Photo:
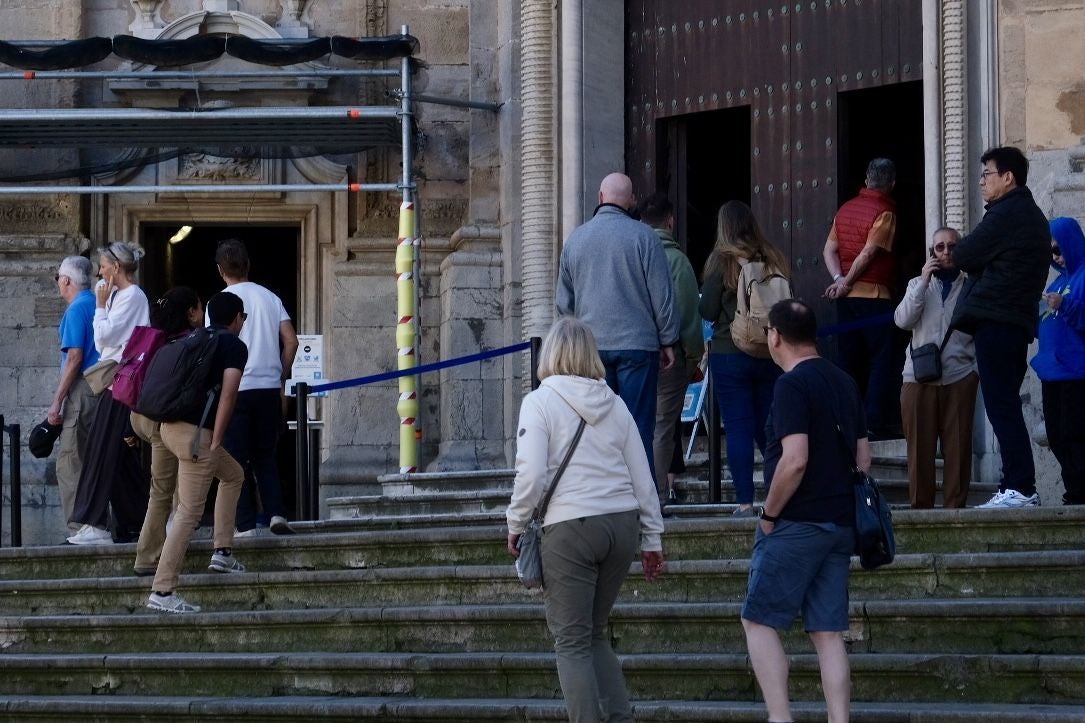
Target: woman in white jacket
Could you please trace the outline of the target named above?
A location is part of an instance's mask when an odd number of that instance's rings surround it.
[[[556,322],[542,345],[538,375],[543,384],[523,399],[518,427],[515,484],[507,513],[509,553],[517,556],[519,539],[570,446],[582,418],[586,423],[582,437],[554,492],[544,518],[541,542],[546,619],[555,641],[558,675],[571,722],[599,721],[601,709],[607,721],[632,721],[631,709],[620,666],[605,634],[611,610],[639,545],[645,578],[651,582],[662,572],[664,562],[660,538],[663,527],[654,481],[638,430],[627,408],[605,383],[605,374],[591,330],[573,317],[563,317]]]
[[[110,505],[116,522],[115,536],[120,541],[137,540],[145,514],[148,497],[148,482],[142,473],[138,452],[124,438],[130,433],[130,409],[112,398],[111,389],[101,392],[89,433],[87,451],[80,474],[72,520],[82,525],[76,534],[68,538],[68,543],[82,545],[108,544],[114,541],[107,527]],[[117,241],[98,249],[101,279],[95,287],[96,307],[93,323],[94,341],[102,360],[120,361],[125,347],[136,326],[149,324],[148,302],[145,294],[135,282],[135,273],[144,251],[136,245]]]

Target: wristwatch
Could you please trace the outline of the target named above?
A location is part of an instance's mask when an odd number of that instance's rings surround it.
[[[835,274],[833,277],[833,282],[839,281],[839,280],[844,278],[845,277],[841,274]]]
[[[774,516],[767,514],[763,506],[759,508],[758,517],[763,520],[771,523],[775,523],[779,520],[779,516]]]

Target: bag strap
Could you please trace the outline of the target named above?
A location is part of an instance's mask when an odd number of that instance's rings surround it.
[[[580,440],[586,425],[586,420],[581,416],[578,427],[568,450],[544,496],[543,500],[533,513],[532,519],[541,523],[544,517],[550,501],[558,483],[563,475]]]
[[[852,452],[848,444],[848,441],[843,432],[840,423],[837,418],[837,412],[834,406],[833,411],[834,419],[833,424],[836,430],[839,441],[846,458],[850,460],[852,471],[856,473],[861,472],[858,465],[858,460],[855,453]],[[813,369],[825,382],[828,386],[828,380],[822,373],[820,369]]]

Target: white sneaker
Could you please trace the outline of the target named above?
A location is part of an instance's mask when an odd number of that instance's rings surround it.
[[[235,529],[234,538],[241,538],[256,537],[258,534],[257,528],[252,528],[252,529],[244,531],[239,531]]]
[[[113,544],[113,539],[110,532],[106,529],[99,528],[86,524],[74,535],[67,538],[67,543],[75,545],[90,545]]]
[[[167,595],[159,595],[158,593],[152,592],[148,599],[147,608],[157,611],[162,612],[183,614],[184,613],[197,613],[201,610],[200,606],[189,603],[176,593],[171,593]]]
[[[981,508],[1018,508],[1036,506],[1041,506],[1039,494],[1035,493],[1030,496],[1026,496],[1015,490],[1008,489],[1003,492],[998,492],[986,503],[978,506]]]

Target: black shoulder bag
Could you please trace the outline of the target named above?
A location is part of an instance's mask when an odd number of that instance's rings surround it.
[[[939,381],[942,376],[941,356],[948,341],[954,330],[948,329],[940,345],[931,342],[916,348],[909,341],[909,346],[913,369],[913,375],[917,383],[929,383]]]
[[[851,473],[852,477],[855,508],[855,553],[859,556],[862,569],[872,570],[892,562],[895,555],[895,540],[891,509],[879,489],[877,483],[870,475],[859,468],[849,448],[841,427],[838,423],[836,427],[842,447],[847,456],[853,460]]]
[[[587,422],[581,417],[577,430],[568,450],[542,500],[533,512],[532,517],[518,541],[519,553],[515,565],[519,579],[526,588],[531,589],[543,586],[543,574],[541,558],[541,529],[550,500],[560,479],[564,473],[579,442]]]

